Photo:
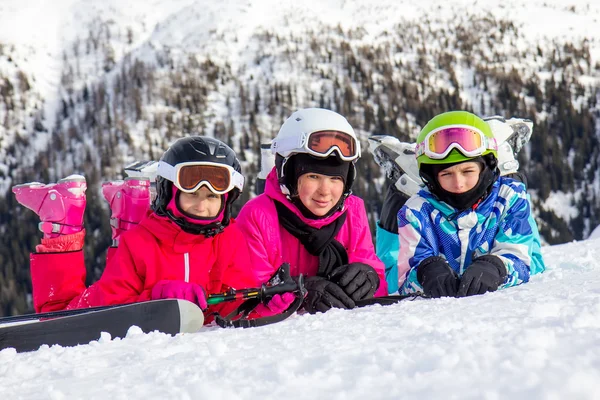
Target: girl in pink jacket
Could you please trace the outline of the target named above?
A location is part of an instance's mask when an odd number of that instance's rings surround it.
[[[86,185],[84,177],[72,177],[51,185],[25,184],[12,188],[18,201],[38,214],[42,222],[40,226],[44,233],[42,242],[31,255],[31,268],[34,306],[37,312],[110,305],[173,298],[190,300],[206,311],[206,322],[210,322],[213,311],[226,315],[241,304],[234,302],[208,306],[207,295],[220,293],[228,290],[257,287],[258,282],[248,263],[248,251],[243,235],[231,215],[232,205],[243,189],[244,182],[239,161],[232,149],[220,141],[209,137],[190,136],[177,140],[163,155],[158,165],[157,195],[149,211],[149,187],[141,185],[134,197],[131,191],[120,190],[111,201],[112,215],[120,215],[112,235],[120,244],[112,250],[101,278],[89,287],[85,285],[86,271],[82,249],[84,240],[83,217],[86,201],[85,193]],[[287,309],[294,299],[292,292],[274,296],[267,304],[258,304],[250,318],[271,316]],[[138,214],[142,220],[135,221]],[[141,212],[132,212],[141,208]]]
[[[310,108],[297,111],[286,120],[272,144],[271,150],[275,155],[275,166],[266,179],[264,193],[249,201],[240,212],[238,222],[250,248],[251,265],[260,281],[265,282],[284,261],[290,263],[292,275],[305,274],[308,293],[303,307],[311,313],[328,311],[331,307],[354,308],[355,301],[388,294],[383,265],[375,254],[363,201],[350,193],[355,176],[355,162],[360,156],[360,144],[353,129],[344,117],[330,110]]]

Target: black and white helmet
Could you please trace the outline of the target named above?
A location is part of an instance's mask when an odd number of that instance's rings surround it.
[[[244,182],[239,161],[231,148],[219,140],[210,137],[196,136],[191,136],[178,139],[173,143],[160,159],[157,169],[156,187],[157,195],[151,207],[157,215],[168,216],[187,232],[211,236],[220,231],[229,224],[231,216],[231,205],[239,196],[243,189]],[[227,194],[227,199],[224,205],[224,211],[222,220],[208,225],[197,225],[172,215],[166,208],[173,197],[173,185],[182,192],[193,193],[201,187],[206,186],[213,192],[220,195]]]

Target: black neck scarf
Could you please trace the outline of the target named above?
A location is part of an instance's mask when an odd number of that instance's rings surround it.
[[[456,209],[460,212],[471,208],[480,201],[485,199],[489,194],[494,183],[499,178],[499,171],[497,168],[497,159],[491,154],[467,160],[465,160],[454,163],[446,164],[426,164],[421,166],[420,173],[431,193],[435,195],[438,199],[445,202]],[[478,182],[475,187],[466,192],[458,194],[449,192],[443,189],[439,183],[437,176],[440,171],[446,168],[463,163],[468,161],[477,162],[482,166]]]
[[[471,208],[480,201],[486,198],[491,190],[493,183],[497,180],[498,176],[486,166],[480,174],[480,178],[476,186],[470,190],[466,192],[458,194],[449,192],[445,190],[436,182],[436,191],[434,194],[441,200],[455,208],[461,212],[470,208]]]
[[[286,230],[299,240],[309,253],[319,257],[319,263],[317,275],[323,277],[328,278],[330,274],[336,267],[348,264],[348,255],[344,246],[334,238],[345,222],[346,218],[346,212],[342,213],[337,219],[319,229],[311,227],[305,223],[292,211],[283,204],[275,200],[275,203],[280,223]]]

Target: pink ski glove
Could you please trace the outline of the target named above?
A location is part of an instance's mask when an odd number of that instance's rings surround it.
[[[295,294],[289,292],[282,295],[278,294],[273,296],[273,298],[269,301],[267,305],[260,304],[253,310],[262,317],[267,317],[279,314],[286,310],[293,303],[295,299]]]
[[[156,283],[152,290],[151,294],[152,300],[167,299],[180,299],[187,300],[196,304],[203,310],[207,310],[208,306],[206,298],[206,293],[203,287],[197,284],[181,281],[163,280]]]

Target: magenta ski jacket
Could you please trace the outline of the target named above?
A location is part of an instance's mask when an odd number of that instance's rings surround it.
[[[257,279],[248,265],[249,257],[242,233],[234,220],[220,233],[210,238],[185,232],[168,218],[159,216],[152,212],[143,219],[139,225],[124,233],[117,249],[112,249],[107,258],[107,265],[100,279],[89,287],[85,286],[86,272],[83,251],[56,253],[31,253],[31,270],[34,308],[38,312],[132,303],[150,300],[154,285],[163,280],[171,280],[196,283],[202,286],[209,295],[223,292],[232,289],[254,288],[258,286]],[[213,310],[227,316],[240,302],[232,302],[210,306],[206,314],[206,323],[210,322]]]
[[[280,224],[274,201],[279,201],[295,213],[305,223],[314,228],[320,228],[332,222],[341,215],[343,211],[347,211],[346,221],[335,238],[347,249],[349,263],[356,262],[361,262],[371,266],[376,270],[380,278],[380,285],[374,296],[387,295],[387,286],[384,266],[375,253],[365,208],[362,200],[356,196],[351,195],[345,200],[344,209],[324,219],[314,220],[305,218],[297,208],[281,191],[276,175],[275,168],[268,175],[265,186],[265,192],[251,200],[243,206],[237,219],[238,225],[246,237],[250,252],[251,265],[258,279],[262,282],[266,282],[284,261],[290,263],[292,277],[301,274],[308,276],[316,276],[318,268],[318,257],[310,254],[295,236],[290,233]]]

